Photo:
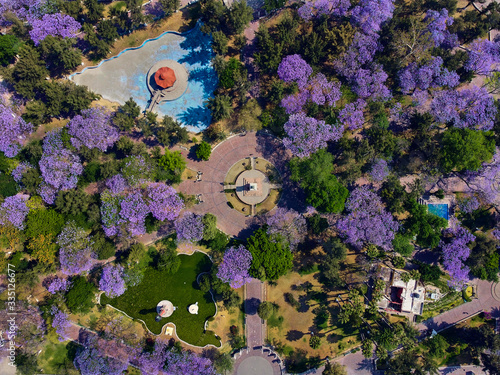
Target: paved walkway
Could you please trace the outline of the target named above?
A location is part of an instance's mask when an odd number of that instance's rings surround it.
[[[259,279],[252,279],[251,282],[245,285],[246,294],[245,295],[245,306],[246,322],[245,326],[246,330],[247,346],[248,348],[252,349],[260,347],[264,344],[265,334],[264,336],[265,329],[265,325],[261,318],[258,316],[257,311],[259,304],[265,300],[264,293],[264,285]]]
[[[283,180],[283,191],[280,205],[301,210],[296,205],[304,201],[295,198],[300,192],[295,185],[290,183],[287,178],[288,174],[287,163],[291,155],[284,148],[279,140],[264,133],[249,132],[249,133],[233,136],[218,145],[213,151],[208,161],[201,161],[189,153],[186,165],[192,170],[202,172],[201,181],[187,180],[182,182],[178,187],[178,191],[188,195],[201,195],[202,202],[194,206],[191,210],[197,214],[211,213],[217,216],[219,229],[231,236],[242,238],[248,237],[260,224],[260,219],[256,217],[247,217],[228,206],[224,192],[224,179],[231,166],[240,160],[250,156],[263,158],[274,164],[282,176]]]

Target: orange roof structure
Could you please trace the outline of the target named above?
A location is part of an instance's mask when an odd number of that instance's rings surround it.
[[[162,67],[156,71],[155,76],[155,81],[158,86],[165,89],[173,86],[176,80],[176,77],[173,69],[166,67]]]

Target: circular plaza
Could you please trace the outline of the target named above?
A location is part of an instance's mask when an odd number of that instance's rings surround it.
[[[288,180],[288,174],[287,164],[292,155],[285,149],[279,139],[265,133],[249,132],[242,134],[235,135],[218,144],[213,150],[209,160],[204,161],[193,158],[187,158],[187,167],[197,173],[200,178],[182,181],[177,190],[186,195],[194,195],[198,202],[192,207],[192,211],[200,215],[211,213],[217,216],[218,228],[229,235],[244,238],[250,235],[259,223],[258,214],[262,208],[262,213],[272,210],[279,199],[280,204],[292,207],[302,200],[296,199],[297,189]],[[270,208],[266,209],[268,202]],[[252,206],[254,211],[252,216]]]

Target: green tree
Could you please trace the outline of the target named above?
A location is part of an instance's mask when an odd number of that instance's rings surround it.
[[[12,71],[10,79],[10,83],[12,83],[17,93],[28,99],[34,99],[36,91],[41,85],[49,74],[42,59],[36,49],[26,44],[19,47],[19,58]]]
[[[247,71],[242,63],[238,60],[232,57],[225,65],[224,69],[221,73],[219,77],[220,81],[220,85],[224,88],[229,89],[234,87],[240,79],[247,76]]]
[[[74,47],[74,39],[60,39],[49,35],[40,44],[39,49],[41,52],[41,57],[47,62],[47,66],[52,76],[56,76],[58,77],[71,71],[81,64],[81,51]]]
[[[268,236],[265,228],[261,227],[250,237],[247,244],[247,248],[253,256],[252,263],[250,270],[250,273],[253,277],[262,278],[269,280],[275,280],[289,271],[292,267],[293,256],[288,247],[278,243],[272,242]]]
[[[217,234],[218,231],[217,226],[217,217],[210,213],[208,213],[203,216],[202,221],[204,226],[203,233],[203,239],[204,241],[208,241],[214,239]]]
[[[308,228],[313,234],[318,235],[322,233],[327,229],[328,229],[328,222],[326,218],[322,218],[320,214],[315,214],[306,218]]]
[[[302,159],[292,159],[290,163],[291,173],[291,179],[300,183],[300,185],[305,191],[307,196],[306,201],[319,210],[323,212],[342,212],[348,195],[348,191],[343,185],[339,183],[336,177],[333,173],[333,156],[323,149],[313,154],[308,158]]]
[[[174,13],[180,6],[180,0],[158,0],[161,5],[164,12],[164,17],[168,17]]]
[[[309,342],[309,346],[314,349],[318,349],[321,345],[321,339],[319,336],[315,335],[314,335],[310,337]]]
[[[404,204],[408,196],[404,186],[402,186],[398,178],[394,175],[390,175],[386,181],[382,185],[381,196],[389,211],[393,213],[401,213],[405,211]]]
[[[325,366],[325,368],[322,373],[322,375],[347,375],[347,371],[345,367],[336,362],[327,362]]]
[[[285,5],[286,1],[284,0],[264,0],[264,8],[267,12],[271,12],[274,10],[282,8]]]
[[[393,248],[393,249],[404,257],[408,257],[412,254],[414,250],[414,246],[410,243],[410,237],[404,235],[400,233],[396,233],[395,237],[392,242]]]
[[[239,0],[234,2],[233,3],[229,12],[228,19],[231,29],[237,34],[241,34],[248,25],[253,18],[253,9],[249,6],[247,4],[246,0]]]
[[[491,281],[498,282],[498,277],[500,256],[497,247],[496,241],[482,233],[477,233],[469,258],[467,259],[466,263],[470,268],[473,275],[481,279]]]
[[[113,21],[108,19],[106,20],[101,20],[98,25],[97,28],[98,33],[100,38],[109,45],[113,45],[114,41],[119,38],[118,30],[117,29]]]
[[[276,309],[273,303],[267,301],[263,301],[265,302],[260,303],[257,312],[260,318],[264,320],[267,320],[275,313]]]
[[[16,374],[23,375],[30,375],[35,374],[40,372],[40,368],[37,362],[37,357],[35,354],[27,353],[21,351],[15,356]]]
[[[256,39],[257,52],[254,55],[256,64],[266,73],[272,73],[276,71],[283,57],[284,52],[283,43],[276,43],[271,36],[268,29],[264,24],[260,24],[259,28],[255,35]]]
[[[347,251],[346,247],[338,238],[334,238],[324,246],[326,254],[322,259],[320,265],[320,280],[328,287],[334,287],[342,285],[342,280],[339,273],[340,269],[340,264],[346,257]]]
[[[160,250],[156,264],[156,267],[161,270],[163,270],[170,274],[175,274],[179,269],[181,263],[180,259],[177,255],[175,249],[170,248]]]
[[[226,95],[217,95],[214,97],[209,99],[206,103],[206,107],[211,110],[212,116],[215,121],[218,121],[229,118],[233,114],[232,100],[230,96]]]
[[[129,266],[129,267],[133,267],[135,265],[139,264],[146,254],[146,247],[141,243],[138,243],[131,245],[127,255],[127,262]]]
[[[41,235],[48,235],[54,237],[59,234],[62,229],[64,225],[64,217],[53,209],[39,209],[30,211],[26,219],[26,226],[25,233],[28,238],[33,238],[37,237]]]
[[[483,162],[491,160],[495,150],[495,146],[494,137],[492,132],[485,132],[467,129],[462,129],[452,128],[445,131],[441,142],[441,146],[439,158],[440,165],[444,172],[448,173],[454,170],[460,172],[466,170],[478,170]]]
[[[86,21],[91,24],[95,24],[104,17],[104,5],[100,3],[96,0],[84,0],[84,4],[87,11],[85,14]]]
[[[204,25],[202,30],[207,33],[213,32],[219,29],[224,19],[227,12],[227,9],[221,0],[204,0],[199,3],[201,4],[200,15]]]
[[[205,161],[209,160],[211,153],[211,145],[208,143],[204,141],[202,141],[197,147],[196,151],[196,155],[198,159],[205,160]]]
[[[227,374],[232,372],[234,364],[234,361],[229,353],[222,353],[218,352],[218,353],[214,360],[214,364],[217,371],[219,373],[223,375]]]
[[[114,256],[116,252],[116,248],[113,242],[107,239],[103,232],[99,231],[92,237],[93,243],[93,248],[95,249],[98,259],[101,260],[109,259],[110,257]]]
[[[13,35],[0,35],[0,64],[5,66],[11,63],[18,52],[21,43],[18,38]]]
[[[214,31],[212,34],[212,47],[215,52],[220,55],[223,55],[227,54],[228,50],[228,41],[229,41],[225,34],[221,31]]]
[[[82,190],[68,190],[66,191],[60,191],[55,201],[55,208],[63,214],[70,214],[75,215],[86,212],[91,201],[91,197]]]
[[[362,353],[365,358],[371,358],[373,355],[373,343],[371,340],[367,339],[366,339],[362,341]]]
[[[170,151],[167,149],[165,149],[165,154],[161,156],[158,161],[158,165],[166,172],[166,178],[172,182],[176,182],[180,181],[180,177],[182,173],[186,167],[186,162],[180,151]]]
[[[78,276],[72,280],[72,286],[70,290],[66,293],[66,302],[67,306],[72,313],[85,313],[89,311],[94,305],[94,301],[96,289],[93,283],[89,282],[83,276]]]
[[[427,207],[418,203],[415,199],[411,198],[406,204],[407,209],[410,215],[405,221],[404,226],[408,234],[416,237],[416,243],[421,246],[430,248],[434,248],[438,246],[440,239],[441,229],[447,226],[447,220],[427,212]]]
[[[114,124],[118,126],[121,130],[128,131],[134,126],[137,118],[140,114],[140,108],[137,103],[132,99],[134,98],[129,98],[124,105],[120,106],[115,114],[113,121]]]

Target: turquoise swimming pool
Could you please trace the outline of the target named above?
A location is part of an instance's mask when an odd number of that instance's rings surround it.
[[[448,220],[449,218],[449,213],[448,204],[427,204],[428,210],[428,212],[435,215],[445,219]]]

